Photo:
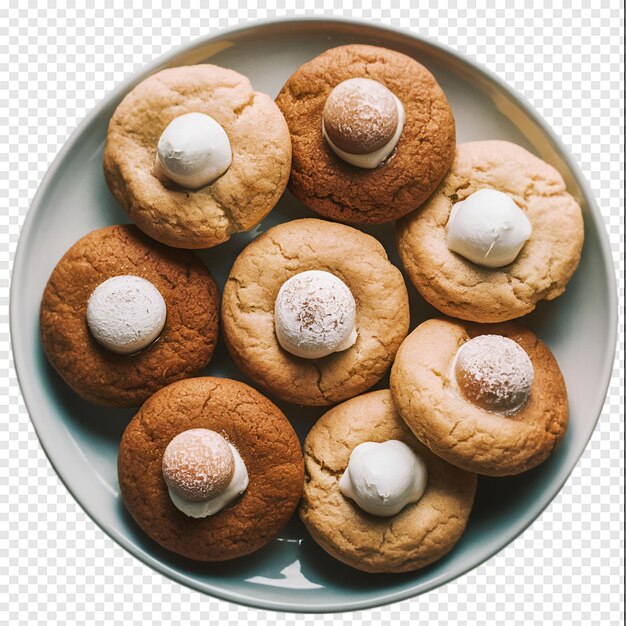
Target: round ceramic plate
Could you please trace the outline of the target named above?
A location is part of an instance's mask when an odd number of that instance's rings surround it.
[[[12,277],[11,320],[12,342],[21,388],[36,431],[53,466],[78,502],[104,531],[143,562],[175,580],[206,593],[240,603],[264,608],[315,612],[349,610],[374,606],[420,594],[469,571],[509,543],[537,517],[560,489],[586,445],[601,410],[612,366],[616,325],[616,295],[609,249],[600,213],[577,167],[545,124],[522,99],[495,76],[437,43],[400,31],[345,20],[301,19],[259,23],[207,36],[161,58],[112,93],[80,125],[56,159],[36,195],[22,231]],[[458,142],[496,138],[519,143],[559,169],[584,212],[586,239],[581,263],[565,294],[553,302],[541,304],[526,322],[554,351],[564,373],[570,397],[571,419],[566,437],[555,453],[541,467],[514,478],[480,478],[475,505],[465,535],[445,558],[425,569],[401,575],[370,575],[350,569],[321,551],[295,516],[280,536],[255,554],[230,562],[211,564],[196,563],[168,553],[143,534],[123,508],[117,481],[116,460],[119,439],[134,410],[102,409],[80,400],[62,381],[45,360],[39,337],[38,310],[45,283],[59,258],[79,237],[96,228],[129,221],[106,187],[102,169],[102,153],[109,119],[120,100],[137,82],[165,67],[209,62],[236,70],[248,76],[256,89],[275,96],[285,81],[301,64],[331,47],[352,43],[365,43],[389,47],[414,57],[432,71],[446,93],[456,117]],[[287,191],[275,210],[252,232],[235,236],[227,243],[200,254],[222,287],[234,258],[252,238],[278,222],[311,215]],[[322,411],[279,403],[302,438]],[[245,380],[220,344],[206,373]],[[407,279],[412,300],[412,327],[437,313],[420,298]],[[393,242],[393,224],[363,229],[381,239],[395,265],[400,265]]]

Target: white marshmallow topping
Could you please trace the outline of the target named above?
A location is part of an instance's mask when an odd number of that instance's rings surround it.
[[[167,178],[185,188],[194,190],[214,182],[228,170],[232,161],[232,153],[229,138],[220,124],[210,116],[202,113],[192,112],[178,117],[171,121],[161,135],[158,143],[155,161],[155,169],[158,176]]]
[[[295,275],[286,281],[281,287],[275,302],[275,329],[278,340],[283,349],[299,357],[313,359],[320,358],[347,349],[355,343],[357,336],[355,325],[356,317],[356,306],[354,298],[346,284],[333,274],[324,271],[310,270]]]
[[[453,205],[447,225],[447,247],[475,264],[491,268],[498,268],[513,262],[532,233],[532,226],[527,216],[507,194],[487,188],[477,191],[464,200]]]
[[[168,487],[168,493],[174,505],[182,512],[189,517],[198,518],[203,518],[215,514],[224,508],[245,491],[249,483],[249,478],[246,466],[241,456],[235,447],[229,442],[227,442],[234,459],[234,471],[230,483],[226,486],[225,490],[214,497],[201,501],[193,501],[185,499],[175,493],[172,489]]]
[[[395,515],[409,503],[417,502],[425,492],[427,480],[427,467],[423,460],[406,444],[398,440],[389,440],[382,443],[366,442],[355,447],[351,453],[349,463],[339,482],[339,487],[343,495],[353,500],[362,509],[374,515],[388,517]]]
[[[405,111],[401,101],[394,94],[390,92],[396,104],[398,119],[396,130],[390,140],[382,147],[372,152],[363,154],[358,154],[347,152],[339,148],[330,138],[327,134],[323,117],[322,120],[322,133],[325,140],[334,153],[349,164],[365,169],[376,169],[393,151],[397,145],[404,128],[405,120]]]
[[[112,277],[96,287],[90,296],[87,306],[87,324],[94,338],[102,345],[112,351],[121,354],[131,354],[148,346],[160,335],[166,320],[166,304],[161,294],[151,282],[138,276],[125,275]]]

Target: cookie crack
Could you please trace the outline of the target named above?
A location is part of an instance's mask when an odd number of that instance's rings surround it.
[[[316,372],[317,377],[316,378],[316,386],[320,395],[324,401],[329,402],[328,398],[326,397],[324,389],[322,388],[322,384],[323,374],[322,369],[320,365],[316,360],[312,360],[311,363]]]
[[[278,239],[266,234],[267,236],[284,260],[289,261],[299,258],[297,254],[289,256]]]
[[[309,450],[306,453],[307,460],[311,461],[319,468],[321,472],[326,474],[336,479],[340,478],[345,470],[336,470],[329,466],[321,459],[316,456],[313,451]]]
[[[245,228],[235,217],[233,213],[232,209],[222,202],[215,194],[213,198],[218,207],[223,213],[228,223],[227,236],[235,232],[241,232],[245,230]]]
[[[233,112],[236,116],[240,116],[245,110],[254,105],[256,96],[257,96],[257,92],[251,92],[246,101],[241,104],[233,109]]]

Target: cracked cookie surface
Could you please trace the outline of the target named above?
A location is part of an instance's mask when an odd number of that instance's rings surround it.
[[[401,259],[412,282],[427,301],[445,314],[476,322],[500,322],[520,317],[532,311],[539,300],[552,300],[563,293],[580,260],[584,234],[581,207],[567,191],[562,177],[554,168],[516,144],[502,141],[482,141],[459,144],[453,165],[438,189],[423,207],[400,220],[397,225],[397,245]],[[508,194],[529,218],[534,231],[514,262],[506,267],[494,269],[480,267],[448,249],[446,243],[446,226],[453,204],[482,188],[491,188]]]
[[[517,323],[479,324],[441,318],[426,320],[410,333],[400,348],[391,371],[390,386],[399,413],[419,440],[442,458],[459,467],[485,475],[498,476],[517,474],[536,466],[549,456],[564,436],[568,420],[568,403],[565,383],[556,360],[549,349],[534,333]],[[471,338],[486,334],[498,334],[515,341],[526,351],[533,365],[534,377],[529,400],[517,413],[507,416],[481,409],[462,396],[454,381],[453,362],[458,349]]]
[[[307,436],[304,444],[305,484],[299,515],[315,541],[332,556],[358,569],[369,572],[404,572],[424,567],[444,556],[461,537],[473,504],[477,481],[476,475],[453,466],[433,454],[417,440],[397,413],[389,390],[379,390],[353,398],[331,409],[318,420]],[[340,492],[339,481],[348,464],[351,452],[359,444],[367,441],[382,442],[391,439],[400,440],[412,448],[426,463],[428,474],[426,490],[420,500],[407,506],[393,517],[378,517],[365,512]]]
[[[289,189],[308,207],[320,214],[342,222],[366,224],[386,222],[407,214],[421,205],[437,186],[449,168],[454,156],[455,142],[455,121],[445,95],[431,73],[415,60],[401,53],[379,47],[355,44],[333,48],[304,64],[286,82],[276,100],[288,123],[293,147],[293,158]],[[395,150],[385,163],[373,170],[355,167],[341,160],[327,144],[322,135],[322,113],[328,95],[340,82],[353,77],[369,78],[384,84],[402,102],[406,117],[403,131]]]
[[[233,233],[250,230],[271,211],[284,191],[289,176],[291,161],[291,146],[288,128],[281,112],[268,95],[254,91],[249,80],[237,72],[209,64],[164,69],[144,80],[129,93],[116,109],[110,121],[103,161],[106,181],[114,196],[139,228],[155,239],[174,247],[191,248],[211,247],[228,240]],[[233,157],[231,167],[216,181],[197,190],[188,190],[171,183],[164,185],[153,171],[158,140],[163,131],[174,118],[190,112],[200,112],[211,116],[223,127],[229,137]]]
[[[67,251],[54,269],[45,288],[40,308],[40,328],[44,350],[51,364],[75,392],[88,401],[107,406],[137,406],[161,387],[191,375],[207,365],[214,350],[218,334],[219,308],[219,291],[212,276],[196,255],[190,251],[172,249],[152,240],[132,225],[115,225],[93,231],[80,239]],[[129,355],[117,354],[98,344],[89,331],[86,319],[87,304],[92,291],[107,278],[128,274],[148,279],[159,290],[167,305],[167,315],[164,327],[156,341],[139,352]]]
[[[234,361],[254,382],[283,400],[297,404],[322,406],[336,403],[361,393],[379,381],[389,367],[400,344],[408,332],[409,318],[408,294],[400,271],[390,263],[384,248],[375,238],[351,227],[317,219],[308,218],[287,222],[274,227],[258,237],[244,249],[234,263],[224,289],[222,301],[222,325],[225,342]],[[280,286],[291,277],[306,270],[323,270],[334,274],[348,286],[356,302],[356,343],[348,349],[317,359],[306,359],[292,355],[281,347],[275,335],[274,322],[274,305]]]
[[[303,460],[299,441],[287,418],[274,404],[254,389],[241,382],[222,378],[202,377],[180,381],[164,388],[148,399],[128,425],[122,437],[118,457],[118,477],[122,498],[128,510],[139,526],[155,541],[168,550],[198,561],[221,561],[249,554],[272,540],[283,528],[297,507],[303,487]],[[216,431],[228,440],[238,451],[247,468],[249,483],[243,494],[216,514],[202,518],[188,517],[172,504],[162,472],[162,458],[167,445],[178,433],[195,428],[204,428]]]

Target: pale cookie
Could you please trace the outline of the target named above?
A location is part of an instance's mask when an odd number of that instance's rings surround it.
[[[76,242],[66,253],[53,270],[43,294],[40,312],[40,323],[43,348],[51,364],[71,388],[83,398],[96,404],[112,406],[138,406],[160,388],[182,378],[190,376],[208,364],[217,342],[219,313],[219,293],[216,283],[207,269],[193,252],[169,248],[152,240],[132,225],[115,225],[92,231]],[[87,321],[88,302],[94,290],[112,276],[136,276],[150,281],[162,296],[166,305],[166,320],[158,339],[133,355],[116,353],[100,344],[90,331]]]
[[[368,572],[404,572],[424,567],[439,559],[452,549],[463,533],[473,504],[477,481],[476,475],[453,466],[433,454],[414,437],[395,409],[389,390],[380,390],[359,396],[334,407],[319,419],[308,434],[304,443],[305,483],[299,514],[307,529],[318,544],[332,556],[353,567]],[[340,492],[339,481],[347,466],[352,450],[365,441],[382,442],[388,440],[400,440],[409,446],[425,462],[427,469],[427,483],[425,492],[417,502],[408,505],[392,517],[380,517],[367,513]]]
[[[211,247],[228,240],[233,233],[249,230],[268,214],[278,201],[287,183],[291,164],[291,146],[288,128],[280,111],[268,95],[254,91],[248,79],[235,71],[207,64],[165,69],[142,81],[122,101],[111,118],[104,155],[104,171],[107,182],[113,194],[138,227],[155,239],[174,247],[191,248]],[[154,167],[157,144],[163,131],[173,119],[191,112],[205,113],[215,119],[227,133],[232,148],[232,163],[226,172],[214,182],[194,191],[164,182],[155,175]]]
[[[408,296],[402,275],[389,261],[382,245],[373,237],[348,226],[316,219],[299,219],[275,226],[249,244],[235,261],[223,292],[222,318],[225,342],[235,362],[254,382],[283,400],[303,405],[329,405],[357,395],[378,382],[390,365],[400,344],[408,332],[409,318]],[[274,314],[276,298],[283,283],[292,276],[308,270],[322,270],[334,274],[348,286],[356,303],[356,341],[350,348],[315,359],[307,359],[291,354],[282,348],[276,336]]]
[[[459,318],[479,322],[496,322],[509,320],[531,313],[539,300],[551,300],[562,294],[579,262],[584,237],[581,207],[567,191],[562,177],[554,168],[517,145],[502,141],[482,141],[459,145],[452,168],[435,193],[422,208],[399,221],[397,225],[397,244],[402,261],[411,280],[424,298],[443,313]],[[452,206],[482,188],[495,189],[509,195],[528,217],[532,226],[532,234],[513,263],[501,268],[494,269],[478,266],[448,249],[446,242],[446,227]]]
[[[118,475],[121,495],[125,505],[137,524],[155,541],[168,550],[197,561],[222,561],[251,553],[275,538],[284,527],[297,507],[303,487],[303,460],[299,441],[288,419],[275,405],[257,391],[241,382],[223,378],[203,377],[180,381],[157,392],[141,408],[125,429],[120,445],[118,457]],[[163,456],[168,445],[178,434],[191,429],[208,429],[222,435],[238,452],[246,467],[249,482],[243,494],[218,512],[203,518],[190,517],[177,508],[170,497],[162,469]]]
[[[548,347],[529,330],[516,323],[484,325],[436,317],[422,323],[405,340],[399,350],[391,372],[390,387],[399,413],[420,441],[445,460],[464,469],[491,476],[501,476],[521,473],[539,464],[549,456],[564,436],[568,420],[568,402],[565,384],[557,362]],[[525,350],[533,366],[534,376],[528,401],[513,415],[505,415],[480,408],[461,394],[453,374],[453,363],[458,349],[471,338],[487,334],[504,336],[516,342]]]
[[[451,165],[456,141],[454,117],[443,91],[431,73],[417,61],[399,52],[376,46],[353,44],[330,49],[301,66],[286,82],[276,100],[288,123],[293,147],[293,161],[289,187],[293,194],[307,206],[321,215],[344,222],[361,224],[386,222],[407,214],[422,204],[435,189]],[[376,169],[366,169],[349,164],[335,154],[322,135],[322,116],[326,102],[333,88],[350,78],[370,78],[385,86],[400,100],[405,112],[404,128],[394,151]]]

